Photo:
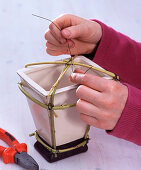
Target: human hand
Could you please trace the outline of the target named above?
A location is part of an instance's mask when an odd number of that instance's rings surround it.
[[[70,50],[71,51],[71,55],[88,54],[92,52],[101,38],[102,34],[101,26],[97,22],[81,18],[70,14],[65,14],[67,15],[63,15],[54,20],[53,23],[51,23],[48,30],[45,34],[45,39],[47,40],[46,45],[46,50],[48,54],[56,56],[58,55],[65,54],[70,54]]]
[[[113,80],[110,80],[99,77],[89,74],[84,74],[83,70],[77,69],[76,69],[74,73],[71,74],[70,79],[71,81],[75,83],[80,84],[76,91],[76,94],[79,99],[76,104],[76,108],[80,114],[81,119],[90,125],[95,126],[95,127],[107,130],[111,130],[114,128],[120,117],[124,108],[128,95],[128,90],[126,86],[120,83]]]

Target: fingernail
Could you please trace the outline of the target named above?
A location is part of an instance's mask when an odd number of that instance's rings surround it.
[[[62,31],[65,38],[70,38],[71,34],[71,32],[67,29],[65,29]]]
[[[81,83],[83,79],[84,75],[85,74],[76,73],[72,73],[71,76],[71,80],[77,83]]]

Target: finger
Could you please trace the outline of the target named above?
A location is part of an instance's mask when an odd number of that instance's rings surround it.
[[[57,46],[61,45],[61,44],[53,35],[50,30],[47,32],[46,31],[45,38],[46,40],[51,43]]]
[[[89,74],[88,74],[72,73],[70,77],[70,80],[75,83],[84,85],[89,87],[95,90],[100,91],[100,92],[105,90],[106,88],[107,90],[108,85],[108,81],[110,80],[107,80],[101,77],[96,76]]]
[[[81,119],[88,124],[97,128],[103,129],[106,130],[112,130],[111,126],[109,129],[109,126],[106,125],[108,124],[106,124],[102,121],[90,116],[86,115],[82,113],[81,112],[80,117]]]
[[[64,38],[61,32],[62,29],[68,27],[72,25],[72,22],[71,22],[73,19],[74,18],[73,15],[64,15],[62,16],[61,16],[56,19],[49,25],[49,29],[50,29],[54,37],[56,37],[57,40],[61,43],[65,43],[66,41],[65,36]]]
[[[77,25],[68,27],[62,30],[61,32],[64,38],[69,39],[73,39],[80,38],[80,40],[82,36],[84,40],[86,35],[84,34],[85,30],[87,33],[88,27],[86,24],[79,24]]]
[[[66,41],[66,39],[62,36],[61,29],[57,23],[55,25],[55,22],[54,22],[50,24],[49,27],[50,30],[52,34],[55,38],[55,39],[61,43],[65,43]],[[46,39],[46,35],[45,33],[45,37]]]
[[[92,104],[81,99],[79,99],[76,104],[76,107],[77,111],[86,115],[93,117],[97,119],[101,119],[101,116],[99,108]]]
[[[70,54],[70,49],[68,47],[68,43],[64,44],[59,44],[59,46],[52,44],[47,41],[46,45],[47,49],[46,50],[49,55],[49,51],[54,51],[59,52],[59,55],[61,51],[61,54]],[[69,42],[70,45],[69,45],[72,49],[73,43],[74,42]]]
[[[47,41],[46,43],[46,47],[51,49],[54,50],[58,50],[65,49],[66,50],[67,49],[68,51],[68,44],[69,42],[69,46],[71,49],[74,45],[72,41],[70,41],[64,44],[54,44],[51,42]]]
[[[74,73],[83,73],[84,75],[85,72],[79,68],[76,68],[74,71]]]
[[[58,56],[64,54],[66,53],[61,51],[60,50],[58,51],[54,50],[51,50],[47,48],[46,47],[46,52],[50,55],[54,56]]]
[[[75,39],[71,39],[72,42],[73,40],[74,46],[75,47],[71,48],[71,54],[74,55],[87,54],[91,53],[96,46],[96,44],[90,44],[86,42]],[[71,40],[66,40],[69,41]]]
[[[59,47],[52,45],[54,44],[47,43],[46,47],[47,46],[46,52],[47,51],[48,52],[49,51],[60,52],[62,54],[67,54],[68,48],[66,47]]]
[[[103,94],[100,92],[92,89],[86,86],[82,85],[81,85],[77,88],[76,93],[77,97],[80,99],[85,100],[85,101],[90,103],[98,107],[101,107],[101,103],[103,103]]]
[[[73,25],[77,25],[79,23],[83,20],[85,20],[81,18],[70,14],[66,14],[68,15],[63,15],[59,17],[52,22],[49,27],[53,34],[57,39],[59,41],[62,43],[64,43],[64,41],[66,41],[62,35],[61,30],[65,28],[69,27]]]
[[[80,24],[80,23],[85,21],[86,20],[82,18],[71,14],[63,14],[65,15],[60,15],[60,17],[56,18],[53,22],[58,25],[61,30],[67,27],[76,25]]]
[[[55,22],[60,27],[62,31],[61,31],[64,38],[68,39],[77,38],[81,37],[81,36],[85,37],[84,31],[87,30],[88,30],[88,25],[86,24],[81,25],[83,24],[81,23],[84,23],[86,20],[80,17],[79,17],[69,14],[65,15],[64,15],[56,19]]]
[[[88,124],[93,126],[97,128],[99,128],[99,122],[96,118],[86,115],[82,113],[80,115],[81,120],[82,120]]]

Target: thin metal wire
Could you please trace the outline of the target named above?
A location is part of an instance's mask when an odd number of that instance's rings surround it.
[[[91,66],[91,67],[87,69],[84,73],[84,74],[88,72],[93,66]]]
[[[32,15],[41,19],[47,20],[48,21],[55,25],[57,29],[58,28],[61,32],[61,29],[51,20],[47,18],[34,14],[32,14]],[[74,56],[72,56],[69,44],[68,39],[66,39],[68,46],[68,51],[71,57],[70,59],[66,64],[70,62],[71,61],[72,63],[72,57]],[[72,73],[73,71],[73,62],[71,67],[72,69]]]
[[[61,31],[61,30],[54,22],[47,18],[40,16],[39,16],[35,14],[31,14],[34,16],[48,21],[52,23]]]

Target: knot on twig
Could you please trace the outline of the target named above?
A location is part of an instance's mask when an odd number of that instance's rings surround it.
[[[53,110],[51,109],[55,106],[54,105],[53,106],[50,102],[48,105],[48,109],[51,110]]]
[[[67,65],[71,62],[72,65],[73,63],[72,62],[72,58],[68,59],[70,60],[65,60],[66,63],[64,64]]]
[[[115,73],[115,77],[114,75],[113,80],[118,81],[119,81],[119,75],[118,77]]]

